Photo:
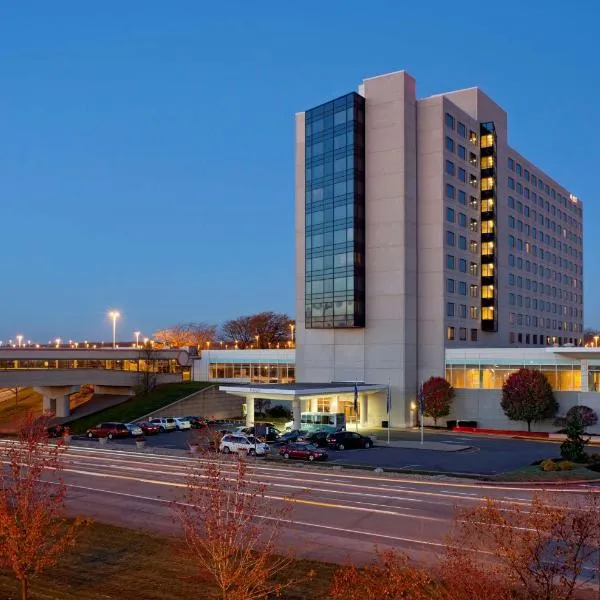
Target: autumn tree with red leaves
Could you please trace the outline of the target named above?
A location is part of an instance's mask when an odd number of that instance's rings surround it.
[[[438,418],[449,415],[453,399],[455,394],[454,389],[444,378],[432,376],[423,384],[424,410],[424,415],[434,419],[434,423],[437,427]]]
[[[457,529],[449,544],[449,553],[442,571],[442,578],[451,583],[447,588],[455,587],[456,599],[469,598],[488,600],[515,598],[526,600],[570,600],[576,598],[579,590],[592,583],[598,572],[594,572],[600,558],[600,498],[591,491],[584,495],[535,494],[530,503],[485,499],[480,505],[460,512],[457,518]],[[473,590],[487,590],[491,595],[473,594]],[[480,579],[475,583],[469,573]],[[466,569],[462,579],[460,569]],[[447,577],[453,571],[456,577]]]
[[[0,458],[4,467],[0,474],[0,565],[12,570],[21,586],[21,600],[27,600],[30,579],[42,571],[52,567],[68,549],[74,546],[82,522],[78,520],[70,522],[63,518],[67,488],[58,475],[63,467],[63,456],[66,448],[62,439],[49,443],[48,436],[49,417],[37,417],[28,414],[21,426],[17,441],[7,441],[0,446]]]
[[[550,384],[545,376],[541,371],[523,368],[511,375],[504,384],[502,391],[501,407],[510,420],[525,421],[530,432],[531,430],[531,423],[555,417],[559,405],[555,398]]]
[[[401,599],[420,600],[428,600],[432,598],[432,580],[423,569],[411,564],[407,556],[395,550],[377,551],[377,557],[375,561],[364,567],[360,568],[351,565],[340,569],[334,573],[331,587],[328,598],[332,600],[397,600]]]
[[[283,527],[289,520],[291,505],[290,500],[277,504],[267,498],[265,485],[256,482],[243,457],[205,453],[203,464],[191,470],[188,476],[185,494],[181,502],[173,503],[174,518],[181,524],[183,532],[183,556],[195,565],[199,580],[212,583],[219,593],[215,596],[223,600],[263,600],[279,593],[298,580],[277,580],[292,563],[291,557],[275,553],[276,545]]]

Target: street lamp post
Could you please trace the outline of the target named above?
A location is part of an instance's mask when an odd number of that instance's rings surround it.
[[[120,313],[114,310],[109,312],[109,316],[112,320],[113,340],[113,348],[116,348],[116,322],[119,317],[120,317]]]
[[[259,347],[259,341],[260,337],[257,333],[257,335],[255,335],[256,345],[257,350]]]
[[[595,343],[595,347],[599,346],[598,345],[598,340],[600,336],[597,335],[593,337]]]
[[[141,334],[141,332],[140,331],[136,331],[135,330],[134,335],[136,338],[136,348],[140,347],[139,346],[139,338]]]

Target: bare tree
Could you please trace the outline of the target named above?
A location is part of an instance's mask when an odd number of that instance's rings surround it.
[[[235,456],[227,457],[213,452],[205,454],[206,461],[200,466],[192,470],[188,477],[185,496],[182,501],[173,505],[174,515],[183,528],[183,553],[196,567],[199,578],[204,581],[209,580],[218,590],[217,597],[223,600],[263,600],[292,584],[294,580],[275,581],[277,577],[293,563],[290,557],[275,554],[275,547],[291,508],[289,501],[284,501],[279,507],[268,501],[265,494],[265,486],[254,481],[243,458]]]
[[[0,460],[5,464],[0,473],[0,565],[11,569],[21,584],[21,600],[27,600],[29,580],[42,571],[55,565],[62,554],[75,545],[77,533],[83,521],[68,522],[63,517],[67,487],[57,475],[63,469],[64,441],[60,438],[54,443],[49,443],[48,432],[49,416],[35,417],[29,414],[21,426],[19,436],[15,442],[0,446]],[[51,472],[53,482],[46,479]]]
[[[149,342],[143,345],[139,351],[138,362],[138,370],[139,374],[138,381],[138,391],[145,395],[147,394],[156,387],[157,381],[156,351],[151,343]]]
[[[252,345],[261,348],[275,347],[277,344],[284,345],[291,341],[294,322],[288,315],[268,311],[252,315],[244,316],[225,322],[222,326],[222,337],[229,342],[237,342],[238,346],[244,348]]]
[[[153,336],[155,340],[162,344],[175,347],[190,346],[194,346],[200,349],[205,348],[207,342],[213,342],[216,337],[217,326],[201,322],[191,322],[189,323],[180,323],[164,329],[155,332]]]

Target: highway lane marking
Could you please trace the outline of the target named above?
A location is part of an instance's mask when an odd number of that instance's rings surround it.
[[[466,488],[498,492],[504,489],[512,491],[532,492],[549,491],[538,487],[516,487],[504,488],[496,485],[456,483],[447,482],[424,481],[412,479],[390,478],[391,482],[404,483],[415,486]],[[118,458],[130,457],[136,452],[107,449],[97,449],[78,447],[69,447],[67,453],[80,451],[87,454],[89,458],[102,459],[102,456],[94,456],[90,453],[118,455]],[[149,462],[163,461],[184,463],[194,465],[211,462],[200,458],[191,459],[180,457],[138,454],[136,459],[143,458]],[[381,482],[381,477],[328,473],[329,477],[340,479],[349,479],[375,481]],[[582,492],[582,487],[570,488],[551,489],[552,492],[561,494]],[[250,470],[261,471],[282,472],[283,468],[263,467],[249,464]],[[322,472],[297,469],[296,475],[305,471],[307,475],[321,476]],[[586,489],[592,489],[594,493],[600,493],[600,489],[586,486]],[[292,472],[283,470],[291,477]],[[7,440],[0,440],[0,443],[6,444]]]
[[[533,492],[548,491],[538,487],[516,487],[512,485],[506,488],[499,485],[489,485],[480,482],[475,484],[428,481],[390,477],[388,481],[408,484],[414,486],[446,487],[485,490],[500,492],[504,489],[512,491]],[[268,467],[249,464],[249,470],[259,472],[263,471],[279,473],[280,478],[283,471],[288,477],[295,477],[299,475],[316,476],[322,475],[323,471],[314,471],[303,468],[299,468],[292,471],[283,467]],[[206,464],[209,460],[200,458],[192,459],[186,459],[182,457],[169,457],[157,455],[144,455],[145,459],[174,461],[181,462],[191,465]],[[339,479],[347,479],[382,482],[382,477],[358,475],[350,475],[335,473],[327,473],[328,477]],[[552,489],[553,492],[562,494],[566,493],[581,492],[581,487],[569,488]],[[133,452],[118,451],[121,457],[133,454]],[[104,453],[113,452],[110,450],[97,450]],[[394,474],[388,472],[388,476]]]
[[[329,530],[339,532],[349,533],[392,540],[431,546],[447,548],[446,544],[391,535],[355,529],[343,528],[339,527],[289,519],[280,519],[266,515],[257,515],[257,518],[268,520],[277,520],[291,524]],[[191,504],[179,502],[158,498],[110,490],[106,490],[75,484],[65,484],[70,487],[87,491],[99,492],[114,495],[132,498],[164,504],[171,504],[175,503],[187,506],[192,506]],[[440,522],[445,520],[438,519]]]
[[[362,492],[358,490],[365,490],[395,492],[437,498],[442,498],[446,500],[467,500],[480,501],[484,499],[484,495],[480,496],[474,493],[460,492],[441,490],[445,493],[403,489],[399,490],[393,487],[381,486],[369,486],[362,484],[355,484],[344,482],[325,482],[329,485],[337,485],[338,489],[331,490],[320,488],[310,487],[324,483],[320,480],[294,479],[295,485],[280,483],[276,481],[260,482],[268,486],[289,487],[299,489],[306,489],[335,494],[356,495],[360,494],[372,496],[367,492]],[[102,465],[103,468],[145,472],[147,470],[134,467],[111,465]],[[151,474],[174,476],[184,476],[188,473],[168,471],[158,471],[154,469]],[[385,497],[392,500],[419,502],[422,500],[393,496],[381,496],[381,494],[374,494],[378,497]],[[355,492],[340,490],[339,486],[358,488]],[[449,506],[449,502],[432,502],[427,503]],[[521,499],[522,506],[529,506],[530,502],[526,499]],[[234,475],[235,470],[225,470],[225,474]],[[495,498],[498,502],[507,503],[507,499]],[[274,480],[279,476],[270,475],[266,476]],[[284,481],[290,478],[278,477]],[[110,472],[104,475],[111,477]]]
[[[415,518],[415,514],[409,514],[403,513],[393,510],[387,510],[371,508],[366,508],[337,504],[329,502],[315,501],[292,497],[269,495],[265,494],[264,498],[272,500],[289,501],[295,504],[303,504],[321,506],[323,507],[390,515],[400,517]],[[186,488],[187,484],[183,483],[149,479],[129,476],[84,471],[75,469],[63,469],[62,472],[68,472],[83,475],[87,475],[107,479],[115,479],[133,481],[140,483],[170,487]],[[419,516],[419,519],[433,521],[443,521],[445,520],[433,517]]]
[[[328,485],[333,485],[358,488],[360,490],[370,489],[376,491],[388,491],[395,492],[399,491],[397,487],[392,487],[384,485],[374,486],[368,486],[364,484],[356,484],[345,482],[325,482],[321,479],[314,480],[310,479],[294,478],[290,476],[273,475],[269,474],[264,477],[272,479],[288,480],[292,479],[296,484],[294,487],[305,488],[309,485],[318,485],[324,483]],[[415,495],[442,498],[449,500],[458,500],[462,499],[478,501],[486,496],[467,492],[459,492],[452,490],[440,490],[446,493],[424,491],[420,490],[411,490],[403,488],[402,492]],[[107,469],[116,468],[123,470],[138,471],[145,471],[146,469],[110,464],[104,464],[100,466]],[[159,471],[154,468],[153,473],[175,476],[185,476],[186,473],[167,471],[169,472]],[[234,466],[225,465],[224,472],[233,475],[235,472]],[[344,492],[341,490],[326,490],[320,489],[319,491],[335,493],[335,492],[351,494],[353,492]],[[521,503],[524,507],[529,505],[528,499],[521,499]],[[264,485],[281,486],[285,485],[274,482],[269,482]],[[135,461],[125,461],[129,463],[145,465],[145,463],[138,463]],[[508,502],[501,498],[496,498],[497,502]],[[448,506],[447,502],[441,504]],[[306,485],[297,485],[301,483]]]
[[[423,500],[391,496],[381,496],[381,494],[370,494],[367,492],[362,492],[359,490],[386,491],[398,492],[398,489],[381,486],[368,486],[364,485],[338,482],[334,485],[340,486],[357,488],[357,491],[348,491],[337,489],[331,490],[313,487],[305,484],[312,483],[319,485],[322,481],[311,481],[299,479],[295,485],[274,482],[264,482],[264,485],[275,487],[286,487],[296,489],[307,489],[325,493],[335,493],[347,495],[359,495],[381,497],[392,500],[419,502]],[[465,499],[478,501],[484,498],[473,493],[447,491],[447,493],[430,492],[419,490],[402,490],[401,493],[440,498],[448,500],[455,499],[453,500]],[[144,469],[134,467],[111,465],[103,465],[107,469],[117,469],[134,472],[139,471],[144,472]],[[186,476],[187,473],[168,471],[160,471],[154,470],[152,474],[172,476]],[[226,474],[233,475],[236,471],[226,471]],[[103,474],[108,477],[112,476],[110,472]],[[523,501],[523,505],[529,505],[527,501]],[[449,506],[447,502],[438,504]],[[274,479],[276,476],[269,476]],[[204,477],[201,473],[199,477]],[[498,501],[503,502],[500,498]],[[306,485],[299,485],[303,483]]]

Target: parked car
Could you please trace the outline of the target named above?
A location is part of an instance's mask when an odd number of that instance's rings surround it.
[[[187,430],[191,429],[191,424],[189,421],[182,417],[174,417],[174,418],[176,425],[177,430]]]
[[[160,429],[159,425],[148,422],[139,422],[138,425],[142,431],[144,435],[152,435],[160,433]]]
[[[338,450],[342,450],[350,448],[369,448],[373,447],[373,443],[370,438],[354,432],[345,431],[343,432],[330,433],[327,438],[328,445]]]
[[[299,441],[304,441],[307,435],[308,437],[308,432],[300,430],[293,430],[283,434],[275,441],[274,445],[278,446],[282,446],[291,443],[295,443]]]
[[[174,418],[168,418],[163,417],[159,418],[152,418],[150,421],[151,424],[158,425],[161,433],[168,431],[173,431],[177,429],[177,425]]]
[[[125,425],[129,431],[131,436],[140,436],[144,434],[143,430],[141,428],[138,424],[130,423],[126,423]]]
[[[306,436],[305,440],[309,443],[314,445],[318,447],[328,447],[328,443],[327,439],[330,434],[325,431],[317,431],[310,434]]]
[[[86,434],[88,438],[96,438],[107,437],[108,439],[112,439],[116,437],[127,437],[130,435],[130,431],[124,423],[106,422],[87,429]]]
[[[219,450],[224,453],[245,451],[250,455],[264,455],[270,451],[268,444],[260,442],[258,439],[253,436],[247,436],[232,434],[223,436],[219,446]]]
[[[194,416],[185,416],[182,418],[188,421],[189,421],[192,429],[199,429],[207,426],[207,424],[206,420],[200,417]]]
[[[311,461],[320,460],[327,460],[328,456],[326,452],[320,449],[316,446],[312,444],[300,443],[293,443],[281,447],[278,452],[283,458],[288,459],[292,458],[303,459]]]

